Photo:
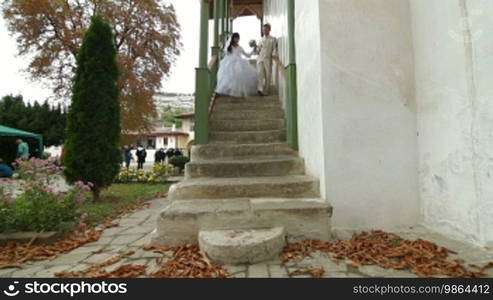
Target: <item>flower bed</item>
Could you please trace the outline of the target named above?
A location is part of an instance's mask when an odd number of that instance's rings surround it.
[[[155,164],[152,169],[148,170],[141,170],[122,168],[118,176],[117,175],[116,183],[165,183],[170,176],[174,176],[179,174],[179,169],[171,165]]]
[[[27,181],[34,181],[43,183],[49,185],[52,179],[62,174],[63,168],[57,164],[56,159],[44,159],[32,158],[29,160],[18,160],[13,164],[20,179]]]
[[[23,192],[15,198],[4,195],[0,195],[0,233],[25,232],[46,232],[50,231],[63,232],[73,231],[81,217],[80,207],[88,198],[89,186],[79,183],[65,193],[52,191],[54,190],[48,186],[43,185],[36,182],[30,182],[22,186]]]
[[[55,232],[60,233],[72,231],[81,220],[80,206],[89,199],[90,186],[80,182],[71,187],[66,184],[61,176],[62,168],[56,165],[54,160],[43,160],[34,158],[26,161],[15,161],[16,172],[19,176],[19,180],[4,181],[0,187],[0,233],[27,232]]]
[[[128,185],[116,185],[107,189],[106,201],[96,203],[91,201],[91,184],[86,184],[79,182],[71,186],[66,183],[62,175],[62,168],[56,165],[54,160],[31,159],[27,161],[17,161],[15,165],[18,175],[18,179],[0,180],[0,244],[12,240],[22,241],[31,240],[31,237],[37,241],[42,240],[44,235],[48,236],[50,241],[53,236],[60,237],[66,233],[85,229],[88,225],[95,226],[118,211],[127,209],[132,203],[153,197],[157,188],[167,190],[168,185],[153,186],[147,183],[165,183],[168,177],[173,175],[177,170],[170,165],[155,165],[153,169],[148,171],[122,170],[117,182],[132,183]],[[122,193],[115,193],[122,189]],[[146,183],[141,185],[134,183]]]

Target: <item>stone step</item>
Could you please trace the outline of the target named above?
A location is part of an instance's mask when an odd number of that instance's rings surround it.
[[[285,117],[283,109],[266,109],[264,110],[245,110],[225,111],[213,112],[211,116],[211,121],[220,120],[263,120],[282,119]]]
[[[210,120],[210,130],[215,131],[255,131],[278,130],[285,130],[285,119],[266,119],[264,120]]]
[[[199,232],[199,248],[210,258],[215,262],[221,264],[237,265],[242,264],[253,264],[277,259],[286,244],[284,231],[284,227],[277,227],[266,229],[249,229],[227,230],[203,231]]]
[[[268,177],[225,178],[203,178],[189,179],[174,185],[170,188],[169,197],[172,200],[212,199],[236,198],[257,197],[275,197],[288,198],[311,197],[319,197],[319,181],[311,176],[301,175],[288,175],[290,176]]]
[[[228,111],[243,110],[254,110],[256,111],[270,109],[280,109],[282,108],[281,103],[277,102],[262,102],[257,102],[236,103],[218,102],[217,102],[214,107],[214,112]]]
[[[222,96],[216,99],[216,103],[231,103],[235,104],[248,103],[280,103],[279,96],[277,95],[271,95],[266,97],[260,96],[255,96],[244,98],[224,97]]]
[[[332,209],[328,202],[322,199],[312,198],[293,199],[277,198],[259,198],[255,199],[231,199],[174,201],[168,205],[158,217],[158,225],[153,237],[153,242],[163,245],[179,245],[198,242],[199,231],[261,229],[279,227],[283,227],[287,236],[291,239],[318,239],[326,241],[330,239],[330,218],[332,214]]]
[[[204,177],[227,178],[243,177],[266,176],[302,175],[304,174],[304,160],[298,157],[293,156],[281,157],[246,157],[242,159],[234,160],[209,161],[197,162],[192,162],[186,165],[185,172],[187,179]]]
[[[210,131],[209,135],[211,143],[232,144],[248,144],[271,143],[277,143],[286,141],[286,130],[267,130],[265,131]]]
[[[246,156],[255,157],[255,156],[280,155],[284,155],[297,156],[297,152],[291,148],[289,144],[285,143],[265,143],[263,144],[215,144],[199,145],[193,146],[191,151],[192,161],[214,160],[214,161],[223,159],[228,160],[242,158]]]

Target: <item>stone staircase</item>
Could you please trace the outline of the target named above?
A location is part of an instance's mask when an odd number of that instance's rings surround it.
[[[171,187],[169,194],[171,203],[160,215],[154,237],[154,243],[166,245],[177,245],[187,243],[197,243],[218,261],[229,263],[245,263],[262,260],[277,255],[279,251],[279,232],[296,239],[310,238],[326,240],[330,239],[330,220],[332,209],[328,202],[320,198],[318,179],[305,175],[304,161],[298,155],[286,142],[286,134],[284,114],[278,96],[239,99],[223,97],[218,98],[210,120],[210,144],[194,146],[192,150],[192,160],[186,167],[184,181]],[[217,237],[218,244],[214,246],[214,240],[210,237]],[[251,250],[259,244],[260,250]],[[252,258],[251,252],[260,253]],[[272,236],[272,240],[264,240],[267,236]]]

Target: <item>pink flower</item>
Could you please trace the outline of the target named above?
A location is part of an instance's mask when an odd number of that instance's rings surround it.
[[[5,204],[9,204],[14,202],[14,198],[7,196],[5,198],[4,196],[4,200],[3,198]]]
[[[77,204],[81,205],[86,202],[86,200],[84,196],[79,194],[75,196],[75,199],[74,199]]]
[[[54,193],[54,192],[53,188],[48,186],[46,186],[42,187],[43,190],[48,193]]]
[[[77,226],[77,230],[82,232],[86,230],[87,228],[87,224],[81,221]]]

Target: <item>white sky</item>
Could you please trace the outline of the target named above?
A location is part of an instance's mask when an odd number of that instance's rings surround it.
[[[172,67],[169,80],[163,82],[163,91],[167,92],[186,93],[193,93],[195,86],[195,69],[198,63],[199,35],[200,7],[199,0],[167,0],[175,5],[179,22],[182,30],[182,39],[183,47],[181,56],[178,59],[176,65]],[[16,56],[17,51],[15,39],[9,36],[4,20],[0,17],[0,97],[9,94],[22,94],[27,101],[41,101],[52,96],[52,92],[40,82],[31,82],[26,74],[20,70],[27,68],[28,60]],[[244,17],[236,20],[234,24],[234,31],[241,33],[241,43],[247,52],[250,50],[247,45],[249,40],[258,39],[260,35],[260,22],[254,17]],[[213,23],[211,21],[210,28],[212,30]]]

